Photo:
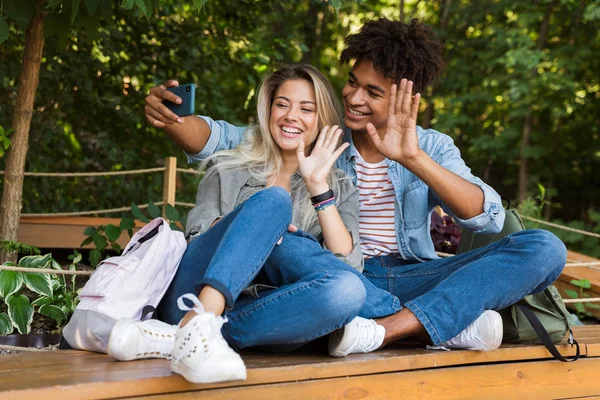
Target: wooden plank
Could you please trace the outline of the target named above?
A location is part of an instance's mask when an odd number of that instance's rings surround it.
[[[594,262],[599,261],[599,260],[593,257],[579,253],[574,251],[568,250],[567,253],[567,261],[572,262]]]
[[[527,362],[473,366],[381,374],[376,376],[356,376],[343,378],[323,379],[279,384],[251,386],[155,396],[141,397],[141,399],[184,399],[201,398],[206,400],[215,399],[272,399],[301,400],[312,398],[326,399],[395,399],[399,398],[416,399],[473,399],[490,398],[494,399],[531,397],[536,398],[550,398],[600,395],[597,373],[600,368],[600,358],[581,359],[578,363],[544,362]]]
[[[59,351],[55,352],[4,355],[0,367],[0,397],[5,398],[42,398],[59,394],[61,399],[75,398],[79,399],[96,398],[99,392],[105,397],[118,397],[180,392],[192,390],[239,386],[240,382],[229,382],[207,385],[194,385],[171,373],[168,360],[146,360],[131,362],[117,362],[105,355],[75,351]],[[244,353],[243,357],[248,368],[248,379],[242,385],[255,385],[382,373],[463,365],[550,358],[549,352],[541,346],[505,346],[492,352],[453,351],[449,352],[414,349],[390,348],[368,354],[354,355],[341,359],[321,355],[301,353],[292,355]],[[563,354],[574,354],[570,347],[561,344],[560,349]],[[582,345],[582,353],[586,355],[586,348]]]
[[[569,283],[571,279],[589,279],[592,285],[591,290],[600,293],[600,265],[592,268],[583,266],[581,267],[568,267],[568,262],[567,264],[558,280]],[[572,251],[567,251],[567,260],[570,262],[575,262],[579,263],[584,262],[600,262],[600,260],[596,258]]]
[[[163,200],[164,204],[163,209],[163,218],[165,215],[165,209],[167,204],[175,205],[176,193],[177,161],[176,157],[167,157],[165,160],[165,169],[163,183]]]
[[[600,325],[585,325],[583,326],[577,326],[573,327],[574,336],[579,340],[581,340],[585,343],[590,343],[590,340],[594,340],[599,339],[600,341]]]
[[[39,248],[55,248],[78,249],[82,248],[81,244],[86,237],[83,232],[86,228],[91,226],[95,227],[108,224],[119,225],[121,219],[115,218],[73,217],[22,217],[20,221],[17,241],[24,243],[31,244]],[[123,247],[128,243],[129,237],[127,233],[123,232],[117,242]],[[137,221],[133,232],[137,232],[145,224]],[[94,248],[93,243],[83,248]]]
[[[571,297],[566,294],[566,290],[573,290],[579,292],[580,288],[562,280],[563,276],[561,276],[561,279],[557,280],[554,284],[558,290],[560,294],[563,299],[570,299]],[[595,317],[600,319],[600,309],[590,307],[586,307],[586,311],[593,315]],[[586,288],[585,293],[591,297],[597,298],[600,297],[600,293]],[[576,311],[575,304],[573,303],[567,303],[566,305],[568,309],[574,312]],[[595,304],[600,304],[596,302]]]
[[[591,284],[591,288],[586,290],[586,292],[591,292],[600,293],[600,270],[593,269],[588,267],[583,266],[581,267],[566,267],[560,275],[559,280],[568,284],[573,279],[582,280],[580,279],[585,279],[589,280]]]
[[[595,396],[571,397],[566,397],[561,399],[564,400],[570,400],[568,399],[576,400],[574,399],[581,400],[585,400],[600,399],[600,394],[599,396]]]
[[[570,283],[573,279],[579,280],[586,279],[590,281],[591,285],[591,289],[585,289],[584,293],[591,297],[600,297],[600,266],[586,267],[587,266],[575,267],[568,267],[569,264],[566,265],[558,280],[554,283],[563,298],[567,299],[571,298],[565,292],[569,289],[579,292],[580,288],[575,286]],[[598,259],[572,251],[568,251],[567,256],[567,260],[571,262],[600,262]],[[585,309],[597,318],[600,318],[600,309],[596,309],[588,307]],[[576,310],[573,302],[566,305],[571,310]]]

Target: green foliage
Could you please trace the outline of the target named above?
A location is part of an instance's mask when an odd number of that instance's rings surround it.
[[[21,334],[30,333],[31,325],[37,306],[37,312],[55,320],[59,331],[74,311],[78,301],[75,285],[75,274],[68,282],[64,275],[56,275],[44,273],[10,271],[6,270],[0,270],[0,296],[7,308],[7,314],[0,313],[0,335],[11,334],[14,328]],[[27,268],[42,268],[61,269],[60,265],[52,258],[51,254],[22,257],[17,266]],[[72,262],[69,269],[74,271],[82,256],[76,252],[70,258]],[[13,265],[11,262],[3,265]]]
[[[34,309],[28,297],[24,295],[20,295],[14,294],[4,299],[5,302],[8,308],[8,314],[12,324],[21,334],[26,334],[30,332],[33,319]]]
[[[40,251],[37,247],[27,244],[14,241],[10,241],[0,240],[0,248],[4,251],[16,252],[22,255],[39,255]]]
[[[51,0],[46,2],[45,9],[44,35],[46,38],[56,36],[61,44],[66,44],[72,29],[82,29],[90,31],[98,28],[99,19],[110,17],[113,11],[113,3],[105,0]],[[0,9],[0,44],[8,39],[10,34],[10,28],[7,20],[22,29],[29,21],[35,13],[36,2],[19,0],[3,0]],[[147,20],[159,5],[159,0],[122,0],[120,7],[131,12],[136,16],[144,16]],[[194,0],[194,5],[199,11],[207,0]]]
[[[550,204],[545,200],[546,192],[545,187],[541,184],[538,183],[539,194],[534,197],[535,198],[529,197],[527,198],[519,204],[517,210],[519,214],[528,217],[532,217],[538,219],[540,219],[542,215],[542,211],[547,204]],[[524,220],[524,223],[527,229],[537,229],[540,225],[534,221]]]
[[[96,267],[105,256],[109,249],[118,253],[122,251],[121,247],[117,242],[123,232],[127,232],[130,238],[132,237],[136,219],[144,223],[148,223],[152,219],[157,218],[161,216],[161,209],[152,202],[149,202],[147,208],[148,216],[146,216],[138,206],[134,204],[131,205],[131,213],[133,217],[125,217],[121,219],[119,226],[111,224],[94,227],[89,227],[84,230],[85,238],[81,245],[82,247],[93,243],[95,247],[90,251],[89,262],[92,267]],[[174,206],[167,204],[165,208],[165,216],[167,221],[172,229],[180,231],[185,224],[185,219],[182,220],[180,213]]]
[[[294,2],[275,0],[241,2],[236,0],[148,1],[55,0],[47,2],[46,41],[29,142],[36,155],[27,157],[27,171],[116,171],[160,166],[166,156],[177,154],[183,165],[184,157],[163,132],[148,126],[143,116],[144,98],[150,88],[170,78],[197,84],[195,112],[240,124],[254,123],[255,87],[264,76],[285,62],[310,62],[325,73],[339,92],[349,69],[337,63],[344,35],[356,31],[365,20],[382,16],[399,17],[398,2],[382,0],[332,1],[307,0]],[[544,216],[555,222],[599,232],[597,200],[600,195],[600,127],[597,117],[600,113],[600,57],[600,6],[595,2],[565,1],[536,3],[524,0],[487,2],[425,2],[413,0],[404,2],[405,20],[416,17],[431,25],[446,45],[447,73],[424,95],[419,123],[451,135],[473,172],[509,198],[516,198],[521,153],[528,159],[529,194],[535,203],[538,182],[543,182],[546,189]],[[56,212],[111,208],[161,198],[163,183],[161,173],[120,177],[64,179],[27,178],[24,183],[23,212]],[[7,21],[9,35],[0,52],[0,125],[10,126],[24,43],[22,32],[32,14],[29,1],[5,0],[0,21]],[[574,250],[598,256],[600,252],[597,239],[553,230]],[[178,175],[177,201],[193,202],[197,184],[194,176]],[[533,123],[528,145],[522,148],[525,117],[531,112]],[[542,23],[548,14],[547,36],[541,41]],[[542,207],[537,202],[521,212],[527,215]],[[434,107],[431,120],[423,110],[431,103]],[[294,15],[294,19],[282,19],[280,15]]]
[[[570,281],[571,285],[578,287],[579,291],[574,290],[570,289],[565,290],[565,292],[570,298],[577,299],[583,299],[591,297],[584,289],[591,289],[591,282],[586,279],[576,280],[574,279]],[[587,308],[596,309],[600,309],[600,305],[596,303],[586,302],[576,302],[578,303],[573,303],[578,316],[580,319],[586,317],[592,317],[595,315],[588,311]]]
[[[0,125],[0,158],[4,156],[6,149],[7,151],[11,144],[11,141],[9,137],[13,132],[15,130],[11,129],[13,128],[6,130]],[[1,35],[1,20],[0,22],[0,37]]]
[[[0,313],[0,336],[4,336],[10,334],[14,329],[14,328],[11,321],[9,316],[5,313]]]

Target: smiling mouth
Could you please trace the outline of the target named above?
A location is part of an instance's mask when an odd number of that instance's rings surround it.
[[[299,129],[285,126],[280,127],[280,128],[285,135],[284,136],[292,137],[296,137],[300,135],[303,132]]]
[[[348,113],[351,115],[360,117],[363,116],[370,115],[367,113],[361,112],[353,109],[349,107],[347,107]]]

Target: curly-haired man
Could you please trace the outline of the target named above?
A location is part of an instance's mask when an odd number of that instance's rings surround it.
[[[432,129],[423,129],[415,124],[420,95],[443,71],[443,46],[434,36],[429,27],[415,20],[407,24],[383,18],[366,23],[358,33],[346,37],[340,63],[354,63],[342,93],[346,127],[345,138],[350,144],[335,164],[350,176],[358,187],[360,198],[360,241],[365,260],[364,275],[371,284],[389,291],[399,302],[396,313],[373,320],[358,318],[330,336],[330,354],[337,356],[371,351],[393,341],[405,338],[422,339],[436,346],[486,351],[496,349],[501,343],[503,330],[501,316],[495,311],[515,303],[526,295],[543,290],[559,276],[566,259],[566,248],[560,240],[547,231],[532,230],[515,233],[493,244],[454,257],[439,258],[434,249],[429,230],[431,212],[439,205],[464,228],[479,233],[496,233],[502,229],[505,216],[500,197],[493,189],[471,173],[450,137]],[[176,117],[161,104],[163,99],[177,101],[163,86],[152,89],[146,100],[146,118],[155,127],[163,128],[189,155],[191,161],[200,160],[218,150],[236,147],[244,129],[205,117]],[[178,82],[170,81],[165,86],[175,86]]]

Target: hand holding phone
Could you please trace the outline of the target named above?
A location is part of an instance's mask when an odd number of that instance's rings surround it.
[[[174,103],[168,100],[164,100],[163,102],[166,107],[178,116],[183,117],[187,116],[194,115],[195,95],[195,84],[184,84],[175,87],[171,87],[166,89],[181,98],[181,103],[179,104]]]

